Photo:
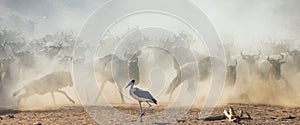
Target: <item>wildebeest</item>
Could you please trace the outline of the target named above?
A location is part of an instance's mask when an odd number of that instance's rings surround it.
[[[98,77],[97,82],[101,84],[100,87],[100,91],[97,96],[95,101],[97,101],[104,88],[105,84],[108,82],[112,83],[116,83],[118,87],[120,96],[121,96],[122,103],[125,103],[124,98],[122,93],[122,89],[130,79],[130,78],[134,78],[137,82],[139,81],[139,77],[138,58],[138,54],[133,55],[133,56],[129,62],[126,61],[121,59],[116,55],[112,54],[96,59],[96,64],[95,62],[96,68],[96,76]]]
[[[16,52],[13,50],[13,53],[16,58],[17,56],[17,61],[16,61],[18,64],[19,70],[19,74],[22,75],[26,73],[24,72],[34,68],[36,62],[35,60],[34,53],[33,53],[29,51],[25,51],[21,50]]]
[[[62,48],[62,43],[50,43],[50,42],[46,44],[44,48],[41,52],[48,58],[51,60],[61,51],[63,47]]]
[[[273,52],[271,53],[275,54],[279,54],[285,52],[287,47],[288,47],[288,44],[286,42],[280,41],[282,42],[275,44],[274,42],[273,45],[273,49],[272,47]]]
[[[260,58],[261,53],[260,50],[258,54],[250,55],[246,55],[242,52],[240,53],[242,57],[242,59],[246,61],[248,65],[249,73],[249,75],[252,75],[258,73],[258,64],[255,62],[258,61]]]
[[[280,54],[281,58],[277,59],[270,59],[270,58],[268,55],[267,61],[270,63],[272,67],[270,69],[269,76],[269,80],[280,80],[282,78],[281,71],[281,65],[285,63],[287,61],[282,60],[284,59],[284,55],[282,54]]]
[[[0,46],[0,57],[8,57],[6,56],[10,54],[9,50],[10,52],[10,48],[7,43],[8,42],[3,42],[5,43],[1,43]]]
[[[49,93],[51,93],[54,104],[56,105],[55,97],[54,96],[54,92],[57,92],[62,94],[66,96],[70,102],[75,103],[75,101],[70,98],[67,94],[67,93],[61,90],[59,89],[61,89],[68,86],[72,87],[73,85],[71,74],[68,72],[62,71],[58,71],[46,75],[38,79],[34,80],[27,84],[17,91],[13,93],[13,96],[17,96],[19,94],[23,91],[24,91],[24,93],[18,96],[18,102],[19,104],[22,99],[25,99],[35,94],[42,95]]]
[[[0,59],[0,89],[2,85],[7,82],[11,80],[12,80],[11,67],[11,65],[15,60],[16,59],[11,56],[8,57],[3,59]]]
[[[182,83],[186,81],[189,83],[188,90],[190,92],[194,91],[195,90],[195,86],[194,85],[196,80],[204,80],[210,76],[211,74],[211,60],[216,58],[210,57],[206,57],[206,58],[199,60],[201,61],[187,63],[183,65],[179,71],[173,79],[167,89],[166,94],[170,94],[169,98],[171,99],[173,93],[178,86]]]
[[[288,48],[287,51],[288,53],[292,58],[294,62],[294,66],[295,66],[297,72],[300,72],[300,53],[299,49],[290,50],[290,48]]]
[[[248,77],[252,77],[255,76],[261,79],[266,80],[267,78],[267,76],[266,71],[262,70],[261,67],[261,66],[265,65],[260,63],[262,62],[259,62],[260,57],[261,55],[261,51],[258,51],[258,54],[248,55],[247,55],[242,52],[239,54],[243,57],[241,58],[246,61],[248,65]]]
[[[237,60],[235,60],[235,64],[233,65],[228,65],[226,71],[226,82],[225,80],[226,84],[226,85],[233,86],[234,86],[236,81],[237,75],[237,69],[236,71],[237,64]]]

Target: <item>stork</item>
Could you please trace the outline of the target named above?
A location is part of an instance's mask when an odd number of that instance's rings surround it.
[[[157,102],[154,98],[150,93],[150,92],[140,89],[136,87],[134,89],[134,86],[135,80],[131,80],[126,87],[127,89],[130,85],[130,91],[129,89],[130,96],[131,96],[139,102],[140,110],[140,114],[137,120],[140,119],[140,122],[142,122],[142,117],[145,113],[147,111],[151,108],[151,106],[150,102],[156,104],[157,104]],[[146,102],[148,105],[148,107],[143,111],[141,103],[143,102]]]

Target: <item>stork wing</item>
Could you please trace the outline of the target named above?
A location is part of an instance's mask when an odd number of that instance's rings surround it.
[[[133,93],[137,96],[141,98],[150,99],[150,100],[154,99],[152,95],[147,91],[137,88],[135,88],[135,91]]]

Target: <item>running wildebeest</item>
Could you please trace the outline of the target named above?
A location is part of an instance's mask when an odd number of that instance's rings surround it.
[[[102,84],[100,86],[100,91],[97,96],[95,102],[97,101],[103,90],[106,83],[108,82],[112,83],[116,83],[118,87],[122,102],[123,103],[125,102],[124,99],[122,92],[122,87],[131,79],[129,78],[134,78],[138,81],[139,81],[139,77],[138,58],[138,54],[133,55],[133,56],[128,62],[119,58],[117,55],[111,54],[109,55],[108,55],[98,59],[96,59],[96,73],[98,78],[99,76],[98,83]],[[129,77],[127,75],[128,73]]]
[[[166,92],[166,94],[169,94],[169,98],[170,100],[173,94],[173,93],[178,86],[182,83],[186,81],[189,83],[188,90],[191,92],[195,90],[194,82],[198,80],[202,81],[203,80],[207,79],[211,74],[211,60],[216,58],[210,57],[206,57],[206,58],[199,60],[201,61],[187,63],[183,65],[171,82]]]
[[[61,89],[68,86],[73,86],[72,78],[70,73],[69,72],[61,71],[57,71],[59,72],[54,72],[46,75],[38,79],[34,80],[17,91],[13,93],[13,96],[17,96],[19,94],[23,91],[24,91],[24,93],[18,96],[18,102],[19,104],[22,99],[25,99],[35,94],[42,95],[49,93],[51,93],[54,104],[56,105],[55,97],[54,96],[54,92],[57,92],[62,94],[66,96],[70,102],[75,103],[75,101],[70,98],[67,94],[67,93],[61,90],[59,89]]]

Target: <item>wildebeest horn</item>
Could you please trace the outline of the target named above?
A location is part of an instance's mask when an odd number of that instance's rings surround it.
[[[276,60],[279,61],[280,61],[284,59],[284,55],[281,53],[280,52],[281,59]]]
[[[21,37],[22,41],[23,40],[22,44],[25,44],[26,40],[24,37]]]
[[[243,57],[247,56],[243,54],[243,51],[240,52],[240,53],[242,57]]]
[[[258,54],[255,56],[260,56],[261,55],[261,51],[259,50],[258,49]]]
[[[268,61],[270,61],[269,55],[267,58]]]
[[[243,56],[243,52],[241,50],[240,55]]]
[[[289,47],[287,47],[287,51],[290,55],[291,52]]]
[[[168,39],[164,40],[169,43],[171,43],[169,41],[169,37],[166,38]]]
[[[11,61],[15,60],[15,59],[11,54],[9,60]]]
[[[43,39],[43,42],[46,43],[47,43],[47,41],[44,37]]]

